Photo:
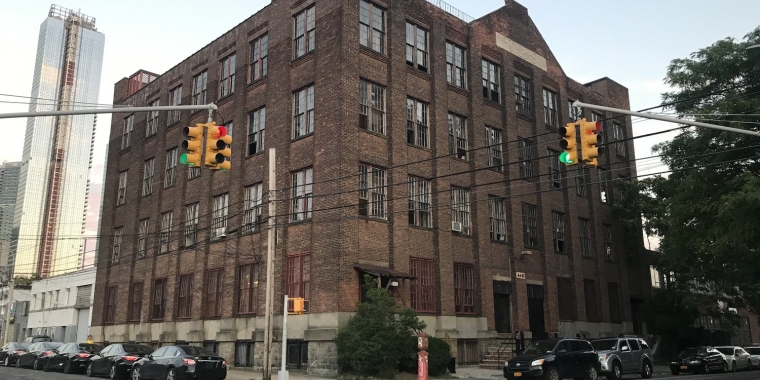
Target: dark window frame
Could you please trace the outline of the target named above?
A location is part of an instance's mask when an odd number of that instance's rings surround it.
[[[258,37],[249,43],[250,47],[248,71],[248,83],[252,83],[267,76],[268,66],[268,34]]]
[[[435,260],[411,257],[410,260],[410,274],[415,277],[411,280],[410,287],[410,305],[412,309],[418,312],[428,313],[432,313],[436,312],[435,286]]]
[[[455,312],[465,314],[475,314],[475,274],[474,265],[466,263],[454,263],[454,285],[455,307]]]

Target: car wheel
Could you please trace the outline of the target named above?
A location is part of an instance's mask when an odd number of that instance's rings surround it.
[[[703,364],[702,373],[709,374],[710,372],[710,366],[708,362],[703,362]]]
[[[109,378],[113,380],[118,379],[117,371],[116,369],[116,365],[114,364],[112,364],[109,371]]]
[[[166,374],[165,380],[176,380],[175,371],[175,369],[173,368],[169,368]],[[558,378],[557,380],[559,380]]]
[[[723,372],[726,373],[728,372],[728,366],[727,362],[724,361],[723,364]]]
[[[651,378],[653,373],[651,364],[649,361],[645,361],[642,367],[642,370],[641,375],[642,379],[649,379]]]
[[[622,368],[619,362],[615,361],[612,366],[610,374],[607,375],[607,379],[610,380],[620,380],[622,376]]]
[[[131,379],[134,380],[141,380],[141,368],[138,366],[136,366],[132,368]]]
[[[674,376],[677,376],[681,373],[677,370],[671,370],[671,374]]]
[[[92,363],[88,363],[86,370],[86,375],[89,377],[93,377],[94,375],[92,365]]]
[[[595,366],[592,365],[587,368],[586,373],[586,380],[598,380],[598,374],[597,370]]]
[[[70,360],[66,360],[68,361],[64,362],[63,371],[64,373],[69,374],[73,373],[73,371],[71,366],[71,362]]]
[[[8,357],[7,354],[4,360],[4,365],[5,367],[9,367],[10,365],[9,355]]]
[[[736,372],[737,370],[736,362],[734,361],[733,360],[731,368],[731,372]]]

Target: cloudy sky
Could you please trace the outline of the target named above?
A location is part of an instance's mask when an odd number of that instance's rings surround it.
[[[567,74],[581,83],[607,76],[629,88],[632,108],[636,110],[660,104],[660,93],[669,90],[662,82],[670,59],[683,57],[722,38],[733,37],[740,39],[760,23],[760,0],[649,0],[627,1],[591,0],[521,0]],[[113,83],[141,69],[161,74],[268,4],[266,0],[151,0],[112,1],[96,0],[55,0],[55,4],[74,9],[96,18],[98,30],[106,35],[104,62],[99,103],[112,103]],[[23,1],[3,1],[0,24],[5,26],[0,34],[0,45],[7,54],[0,62],[0,94],[30,96],[39,26],[47,15],[52,0],[27,0]],[[91,236],[96,234],[105,147],[111,115],[100,115],[98,123],[87,234]],[[0,162],[21,160],[25,119],[2,119],[0,126],[6,137],[0,140]],[[476,18],[493,11],[504,4],[504,0],[447,0],[449,4]],[[666,134],[636,140],[636,157],[651,156],[651,145],[673,136]],[[633,124],[634,135],[640,135],[670,128],[675,125],[647,120]],[[27,105],[10,103],[24,100],[0,95],[0,113],[27,111]],[[657,160],[639,161],[640,173],[663,171]]]

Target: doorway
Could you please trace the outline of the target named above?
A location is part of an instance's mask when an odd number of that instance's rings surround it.
[[[497,333],[509,333],[511,330],[510,301],[511,283],[506,281],[493,281],[494,309],[494,313],[495,329]]]
[[[545,328],[544,311],[544,287],[541,285],[537,285],[527,284],[528,296],[528,304],[529,324],[529,328],[532,334],[532,340],[534,341],[548,338]]]

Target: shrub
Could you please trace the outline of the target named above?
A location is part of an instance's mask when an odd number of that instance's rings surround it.
[[[450,345],[440,338],[432,337],[428,337],[428,373],[432,376],[446,375],[451,357],[450,350]],[[417,337],[409,337],[404,345],[413,352],[404,356],[400,362],[399,369],[406,372],[417,373],[418,369],[417,350]]]

